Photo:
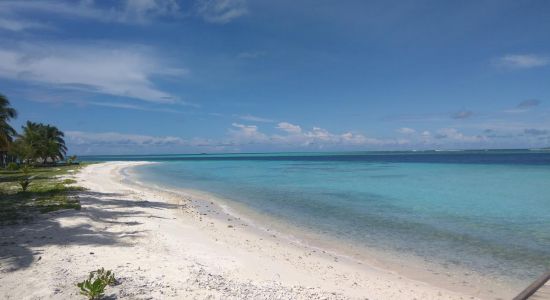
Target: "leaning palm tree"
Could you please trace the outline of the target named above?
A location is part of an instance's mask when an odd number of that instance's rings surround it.
[[[46,136],[45,135],[46,141],[45,139],[46,147],[45,146],[46,154],[46,159],[49,157],[54,164],[57,160],[63,160],[66,154],[67,150],[64,139],[64,133],[54,126],[46,125],[44,128]]]
[[[11,105],[10,101],[2,94],[0,94],[0,166],[6,166],[7,155],[9,147],[13,140],[13,138],[16,134],[16,131],[10,126],[8,122],[12,119],[17,117],[17,112]]]

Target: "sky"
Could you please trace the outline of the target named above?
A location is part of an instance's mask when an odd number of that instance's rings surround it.
[[[550,146],[550,1],[468,0],[464,1],[418,0],[411,1],[231,0],[23,1],[1,0],[0,5],[0,92],[8,97],[20,115],[12,124],[18,131],[27,120],[52,124],[64,131],[70,154],[133,154],[243,152],[408,150],[441,149],[537,148]]]

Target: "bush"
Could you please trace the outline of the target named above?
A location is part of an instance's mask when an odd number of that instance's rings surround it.
[[[11,171],[15,171],[19,169],[19,168],[18,164],[14,162],[10,162],[9,164],[8,162],[7,169]]]
[[[90,272],[88,277],[89,278],[79,283],[77,283],[77,287],[80,288],[80,293],[86,296],[91,300],[100,299],[104,294],[106,286],[114,286],[117,282],[115,278],[114,273],[110,270],[106,270],[102,268],[95,271]]]
[[[106,285],[113,286],[116,284],[116,280],[114,276],[114,273],[110,270],[106,270],[103,268],[97,270],[90,273],[90,276],[95,277],[102,280]]]
[[[82,281],[84,282],[77,283],[77,285],[80,289],[80,293],[88,297],[88,299],[93,300],[101,299],[101,298],[104,294],[104,292],[106,285],[101,279],[97,278],[93,281],[90,277],[89,279]]]

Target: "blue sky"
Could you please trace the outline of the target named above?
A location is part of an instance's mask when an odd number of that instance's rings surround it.
[[[65,132],[71,154],[102,154],[279,151],[305,151],[547,147],[550,143],[550,1],[318,1],[216,0],[179,1],[174,0],[82,1],[8,1],[0,1],[0,91],[9,97],[21,115],[13,123],[18,129],[27,119],[54,124]]]

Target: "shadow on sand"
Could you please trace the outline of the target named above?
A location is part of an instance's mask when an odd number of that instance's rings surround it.
[[[158,217],[145,212],[144,208],[163,210],[177,208],[178,205],[155,201],[136,201],[117,198],[121,194],[91,192],[86,191],[78,194],[82,205],[82,210],[64,210],[41,215],[29,223],[24,224],[0,226],[0,271],[10,272],[29,267],[35,260],[39,259],[44,251],[39,248],[52,245],[62,246],[75,245],[87,245],[91,247],[101,245],[131,246],[130,239],[144,235],[144,230],[133,230],[132,227],[142,224],[135,218],[145,218]],[[68,219],[70,225],[61,226],[61,219]],[[126,219],[131,217],[132,221]]]

